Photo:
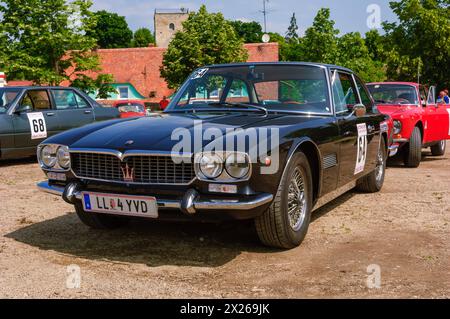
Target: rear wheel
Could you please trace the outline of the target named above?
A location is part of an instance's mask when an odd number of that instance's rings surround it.
[[[419,166],[421,161],[422,153],[422,136],[419,127],[415,127],[411,135],[410,141],[409,142],[405,149],[404,158],[404,162],[407,167],[415,168]]]
[[[377,157],[377,164],[375,170],[370,174],[359,179],[357,183],[357,190],[368,193],[374,193],[380,191],[384,183],[386,167],[387,158],[387,154],[385,141],[383,137],[379,149]]]
[[[76,213],[81,221],[86,225],[94,229],[116,229],[125,226],[130,222],[130,218],[119,216],[98,213],[86,212],[83,208],[81,203],[75,204]]]
[[[311,168],[306,157],[303,153],[295,153],[283,177],[275,198],[271,206],[262,215],[255,219],[255,224],[257,233],[262,243],[268,246],[285,249],[290,249],[299,246],[304,239],[308,230],[311,216],[313,192]]]
[[[434,144],[431,148],[431,151],[433,156],[441,156],[445,155],[446,149],[446,141],[444,140],[442,141],[441,141],[435,145]]]

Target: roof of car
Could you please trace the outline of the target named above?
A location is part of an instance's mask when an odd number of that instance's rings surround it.
[[[404,85],[415,86],[419,86],[419,84],[414,82],[370,82],[372,83],[367,83],[367,85],[381,85],[385,84],[390,85]]]
[[[36,88],[41,89],[75,89],[76,91],[76,88],[72,87],[54,86],[5,86],[4,88],[24,89],[32,89]]]
[[[318,63],[308,62],[244,62],[246,63],[242,63],[220,64],[208,65],[204,67],[208,67],[206,68],[228,67],[249,66],[256,65],[263,66],[261,65],[272,66],[276,66],[280,65],[289,66],[309,66],[324,67],[328,68],[337,69],[349,72],[354,73],[353,71],[347,68],[335,65],[329,64]]]

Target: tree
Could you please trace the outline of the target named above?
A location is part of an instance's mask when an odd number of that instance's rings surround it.
[[[76,0],[69,2],[62,0],[24,0],[20,1],[10,0],[3,0],[0,4],[0,17],[1,15],[0,32],[2,39],[0,46],[0,69],[5,70],[10,79],[23,79],[30,80],[38,84],[58,85],[64,81],[75,81],[84,87],[92,90],[97,89],[93,86],[104,86],[113,79],[111,75],[102,75],[93,79],[85,75],[88,71],[100,71],[100,64],[97,54],[91,50],[95,45],[95,39],[86,35],[95,25],[95,20],[89,9],[93,2],[86,0]],[[68,69],[72,69],[69,74]]]
[[[263,33],[261,25],[257,22],[253,21],[253,22],[231,21],[230,22],[230,23],[233,27],[237,35],[241,38],[242,38],[245,43],[260,43],[262,40]]]
[[[288,30],[285,37],[287,43],[297,43],[299,42],[298,29],[297,20],[294,12],[291,18],[290,24],[288,28]]]
[[[358,32],[353,33],[347,33],[338,39],[338,52],[336,61],[334,63],[351,69],[358,74],[361,78],[367,82],[380,82],[386,80],[386,75],[383,67],[383,63],[378,61],[373,60],[367,47],[364,40]]]
[[[330,9],[326,8],[320,9],[313,22],[313,26],[307,29],[305,33],[305,36],[302,40],[302,56],[305,61],[328,63],[334,63],[336,60],[338,47],[337,40],[337,36],[340,31],[334,28],[335,22],[330,19]]]
[[[96,26],[89,31],[87,35],[96,39],[97,39],[97,43],[100,48],[125,48],[130,47],[133,36],[133,33],[130,29],[126,21],[125,17],[119,15],[115,13],[111,13],[104,10],[102,10],[94,13],[97,21]]]
[[[446,87],[450,86],[450,78],[448,75],[448,70],[450,63],[450,47],[448,40],[450,37],[450,8],[448,0],[403,0],[390,3],[391,8],[398,17],[398,22],[384,24],[384,28],[386,33],[386,61],[388,68],[388,76],[392,79],[400,79],[408,81],[416,81],[418,72],[420,67],[422,81],[431,84],[437,84],[441,87]]]
[[[163,57],[163,65],[160,70],[162,76],[167,82],[169,87],[174,89],[178,88],[194,69],[201,66],[213,64],[239,62],[243,62],[247,60],[248,54],[243,47],[243,42],[236,33],[230,23],[225,19],[221,13],[208,13],[206,8],[203,4],[197,13],[191,13],[188,18],[183,24],[183,30],[176,33]]]
[[[141,28],[137,30],[136,30],[133,37],[132,46],[135,47],[148,47],[151,43],[155,44],[155,39],[153,35],[149,29],[145,28]]]

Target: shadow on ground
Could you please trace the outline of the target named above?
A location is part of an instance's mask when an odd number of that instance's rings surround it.
[[[35,164],[37,163],[37,159],[35,155],[34,157],[30,157],[18,159],[2,160],[0,160],[0,168],[2,167],[17,166],[24,165]]]
[[[229,222],[217,224],[184,222],[169,222],[138,220],[134,221],[127,227],[119,230],[109,231],[92,230],[82,224],[74,213],[67,213],[66,215],[36,223],[22,228],[6,235],[6,237],[31,246],[92,260],[107,260],[117,262],[144,264],[153,267],[168,265],[179,266],[210,267],[219,267],[231,261],[243,252],[268,253],[280,252],[280,250],[266,248],[260,244],[251,221],[242,222]],[[341,204],[355,195],[350,192],[322,207],[313,214],[313,222],[333,210]]]

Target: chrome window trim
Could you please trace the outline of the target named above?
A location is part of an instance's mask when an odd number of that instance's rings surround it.
[[[173,152],[163,152],[165,151],[158,152],[154,151],[132,150],[121,152],[116,150],[106,149],[84,148],[69,148],[69,153],[71,154],[75,153],[82,154],[101,154],[114,156],[122,162],[128,157],[139,156],[148,156],[171,157],[175,157],[183,159],[189,159],[191,164],[192,162],[193,154],[191,153],[174,154]],[[169,185],[182,186],[188,186],[195,182],[197,178],[196,175],[189,183],[144,183],[128,182],[108,180],[101,179],[95,178],[91,178],[78,176],[73,170],[71,165],[70,172],[77,178],[83,180],[87,180],[104,182],[116,184],[127,185],[146,185],[165,186]],[[194,171],[195,174],[195,168]]]

